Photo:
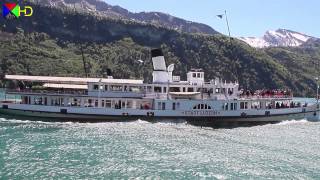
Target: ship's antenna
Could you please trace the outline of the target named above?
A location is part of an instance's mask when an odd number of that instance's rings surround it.
[[[317,85],[316,89],[317,87],[316,92],[316,97],[317,111],[319,108],[319,76],[318,76],[315,78],[316,82],[316,87]],[[317,67],[317,71],[319,71],[319,60],[317,64],[318,66]]]
[[[316,95],[317,105],[319,105],[319,85],[318,81],[319,83],[319,79],[317,76],[316,80],[317,84],[316,82],[317,86],[317,90]]]
[[[223,19],[224,15],[225,17],[226,23],[228,31],[229,39],[230,43],[231,41],[231,35],[230,30],[229,23],[227,15],[227,11],[225,9],[224,14],[220,14],[216,16],[219,17],[221,19]]]
[[[229,37],[230,43],[231,41],[231,36],[229,24],[227,15],[227,11],[225,9],[226,22],[228,30]]]

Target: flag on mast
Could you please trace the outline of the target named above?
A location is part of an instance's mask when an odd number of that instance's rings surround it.
[[[216,16],[219,17],[221,19],[222,19],[224,15],[222,14]]]

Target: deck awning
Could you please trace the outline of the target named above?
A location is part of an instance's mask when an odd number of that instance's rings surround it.
[[[100,82],[104,83],[113,84],[143,84],[143,80],[123,79],[119,79],[95,78],[88,78],[68,77],[63,77],[43,76],[35,76],[15,75],[7,75],[6,74],[5,79],[12,80],[16,80],[34,82],[50,83],[57,84],[61,83],[70,84],[79,84],[96,83]]]

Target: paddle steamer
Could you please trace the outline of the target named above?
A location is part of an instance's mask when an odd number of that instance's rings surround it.
[[[143,82],[143,80],[121,79],[115,79],[111,76],[104,78],[49,77],[43,76],[6,75],[5,79],[23,84],[34,84],[41,85],[41,88],[22,86],[6,90],[7,95],[17,95],[21,98],[13,100],[5,100],[0,103],[0,112],[5,114],[52,118],[80,121],[134,120],[139,119],[154,120],[171,119],[175,120],[182,119],[199,122],[276,122],[284,120],[299,119],[313,117],[317,116],[318,112],[317,104],[295,102],[290,92],[277,90],[268,91],[244,92],[240,90],[238,82],[227,82],[217,78],[206,83],[204,73],[201,69],[191,69],[187,74],[187,81],[180,80],[180,76],[173,76],[174,64],[172,64],[167,67],[161,49],[152,50],[153,74],[153,82],[148,84]]]

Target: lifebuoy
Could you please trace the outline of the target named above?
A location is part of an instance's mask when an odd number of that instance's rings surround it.
[[[147,112],[147,116],[149,117],[153,117],[154,116],[154,112]]]

